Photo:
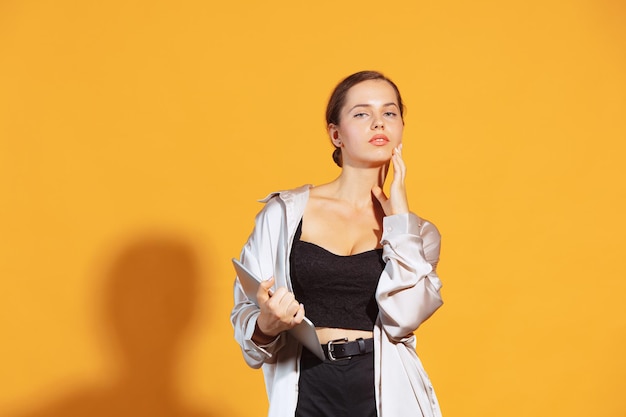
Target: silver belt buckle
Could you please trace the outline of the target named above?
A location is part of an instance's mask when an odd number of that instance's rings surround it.
[[[332,340],[327,343],[328,355],[329,359],[332,361],[345,360],[349,360],[353,356],[349,356],[342,358],[337,358],[333,355],[334,349],[334,345],[341,342],[341,343],[345,343],[349,340],[347,339],[349,338],[345,337],[344,338]]]

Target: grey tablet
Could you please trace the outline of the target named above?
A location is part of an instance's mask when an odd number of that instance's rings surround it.
[[[322,349],[313,324],[306,316],[301,323],[287,331],[321,360],[325,359],[324,353]],[[242,287],[247,297],[256,304],[258,305],[256,298],[257,291],[261,280],[253,274],[238,260],[233,257],[232,261]]]

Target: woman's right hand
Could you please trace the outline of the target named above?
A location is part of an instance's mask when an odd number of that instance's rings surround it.
[[[257,319],[255,331],[253,335],[253,339],[256,343],[263,344],[267,344],[274,340],[281,332],[291,329],[302,322],[305,314],[303,305],[297,302],[293,293],[288,291],[286,287],[280,287],[273,294],[271,288],[274,283],[274,277],[260,283],[257,293],[257,300],[260,310],[260,314]]]

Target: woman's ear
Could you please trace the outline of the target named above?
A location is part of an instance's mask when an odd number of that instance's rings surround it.
[[[331,140],[334,146],[339,147],[340,147],[342,142],[341,141],[338,128],[337,126],[333,124],[329,124],[328,128],[328,132]]]

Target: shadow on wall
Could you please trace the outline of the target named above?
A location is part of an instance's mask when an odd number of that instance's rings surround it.
[[[32,413],[23,414],[19,417],[102,417],[106,416],[125,417],[209,417],[225,415],[223,409],[205,411],[191,410],[181,402],[176,381],[177,362],[180,356],[178,350],[196,310],[196,299],[201,278],[198,260],[191,247],[179,239],[159,237],[152,237],[142,239],[127,247],[113,262],[107,276],[104,297],[105,318],[119,357],[120,371],[116,379],[106,387],[82,388]]]

